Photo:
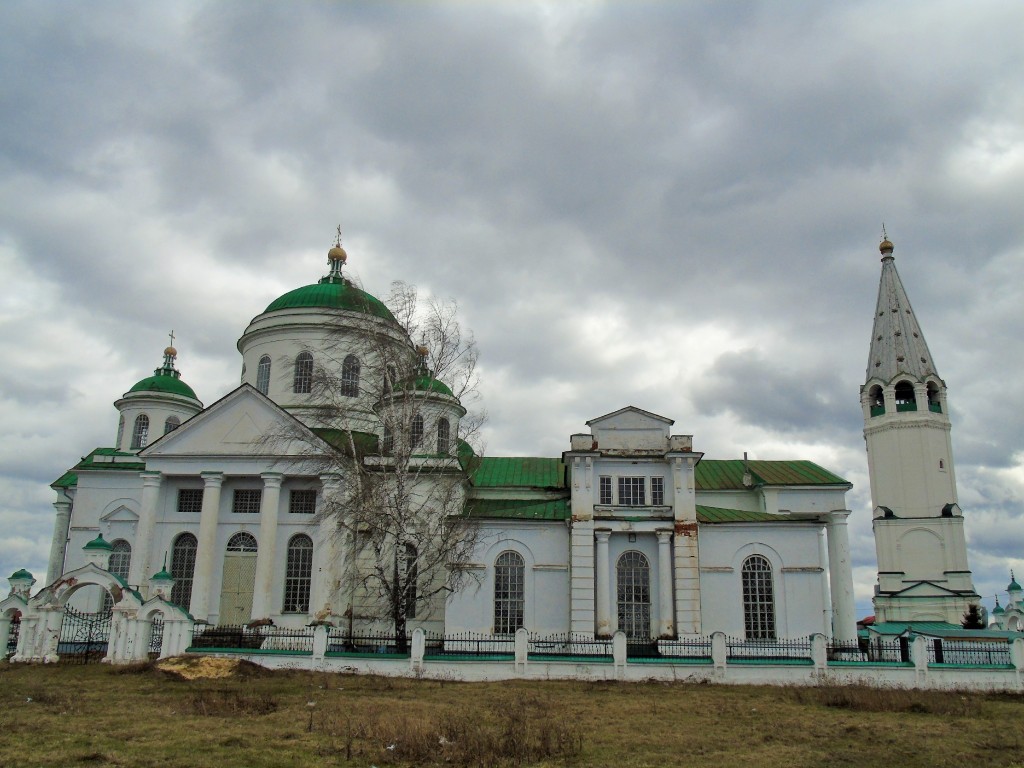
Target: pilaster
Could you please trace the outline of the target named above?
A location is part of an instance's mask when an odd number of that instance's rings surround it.
[[[658,548],[659,598],[659,613],[658,636],[666,639],[673,638],[675,634],[673,584],[672,535],[672,530],[657,530]]]
[[[850,510],[835,510],[827,514],[827,538],[829,559],[830,591],[833,613],[832,635],[837,641],[857,641],[857,635],[847,519],[850,514]]]
[[[216,540],[222,484],[224,479],[224,473],[217,471],[200,473],[204,483],[204,489],[200,520],[195,572],[189,613],[197,620],[204,621],[208,620],[212,585],[212,580],[216,559]]]

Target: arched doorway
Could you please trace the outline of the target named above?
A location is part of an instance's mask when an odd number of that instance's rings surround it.
[[[627,551],[620,556],[616,566],[617,586],[618,628],[631,640],[646,640],[650,638],[650,611],[651,607],[650,586],[650,567],[648,559],[639,551]]]
[[[254,536],[245,532],[238,532],[230,538],[225,552],[219,613],[218,625],[241,625],[249,622],[251,618],[255,580],[257,552],[257,542]]]

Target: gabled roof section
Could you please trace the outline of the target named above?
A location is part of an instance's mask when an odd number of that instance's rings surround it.
[[[555,521],[564,521],[570,517],[570,508],[568,499],[472,499],[466,502],[466,516],[476,519],[509,519]]]
[[[792,518],[785,515],[773,514],[763,512],[731,509],[697,505],[696,510],[698,522],[709,524],[725,523],[778,522],[807,522],[797,518]]]
[[[79,462],[51,484],[51,488],[69,488],[78,484],[78,471],[126,471],[137,472],[145,470],[145,462],[140,460],[136,454],[111,448],[97,447],[84,456]]]
[[[827,485],[850,486],[848,481],[810,461],[804,460],[773,461],[761,460],[715,460],[705,459],[696,464],[695,475],[698,490],[744,490],[748,488],[743,483],[744,472],[748,466],[755,485],[775,486],[798,485]]]
[[[617,410],[594,418],[586,422],[587,426],[591,426],[612,418],[629,413],[635,414],[670,425],[674,424],[674,420],[653,413],[634,406],[627,406]]]
[[[565,466],[561,460],[556,458],[520,457],[480,457],[472,475],[472,485],[477,488],[496,488],[519,487],[544,488],[565,488]]]
[[[869,357],[866,374],[866,381],[878,378],[888,383],[900,375],[906,375],[918,381],[924,380],[928,375],[938,375],[925,339],[897,271],[891,252],[883,252],[881,277],[874,319]]]

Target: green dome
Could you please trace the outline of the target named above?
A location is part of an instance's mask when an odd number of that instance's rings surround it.
[[[113,551],[113,546],[103,538],[101,532],[96,538],[84,545],[83,550],[87,551],[96,550]]]
[[[20,569],[12,574],[9,578],[9,580],[28,579],[34,579],[33,575],[25,569]]]
[[[198,399],[193,389],[178,377],[160,372],[144,379],[132,386],[129,392],[156,392],[180,395],[196,400]]]
[[[454,397],[452,390],[445,384],[441,381],[430,376],[421,374],[411,381],[411,388],[416,391],[433,392]]]
[[[265,312],[296,308],[329,308],[360,312],[394,322],[395,318],[387,307],[377,298],[356,287],[346,280],[337,281],[330,278],[325,278],[321,282],[295,289],[279,297],[266,308]]]
[[[993,611],[993,615],[998,614],[1003,614],[1006,612],[1005,611],[1001,605],[997,603]]]
[[[1007,589],[1008,592],[1017,591],[1021,591],[1021,587],[1016,581],[1012,571],[1011,572],[1011,581],[1008,586]]]

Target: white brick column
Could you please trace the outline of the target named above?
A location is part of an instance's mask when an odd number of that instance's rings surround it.
[[[58,501],[53,503],[56,510],[56,515],[47,571],[46,584],[51,584],[63,574],[65,557],[71,514],[71,501]]]
[[[657,530],[658,547],[659,609],[658,636],[662,638],[672,638],[675,633],[673,589],[673,563],[671,542],[672,536],[672,530]]]
[[[272,592],[273,585],[281,488],[283,477],[280,473],[268,472],[260,474],[264,484],[260,510],[260,531],[258,545],[252,615],[252,619],[269,618],[274,611],[275,596]],[[283,600],[283,592],[279,597]]]
[[[132,587],[140,590],[148,599],[149,585],[149,578],[153,573],[150,569],[152,543],[163,477],[159,471],[145,471],[140,473],[143,485],[139,518],[135,534],[135,539],[130,561],[128,581]]]
[[[596,625],[596,634],[600,637],[610,637],[612,633],[611,611],[610,576],[610,559],[609,542],[611,531],[606,529],[597,529],[594,533],[597,544],[595,585],[597,618]]]
[[[224,473],[216,472],[201,472],[204,483],[204,491],[201,511],[195,571],[189,612],[198,621],[208,620],[214,566],[216,561],[216,540],[222,484],[224,479]]]
[[[857,637],[851,561],[847,520],[850,510],[835,510],[827,514],[827,533],[829,561],[830,586],[833,614],[833,637],[840,641],[856,641]]]

